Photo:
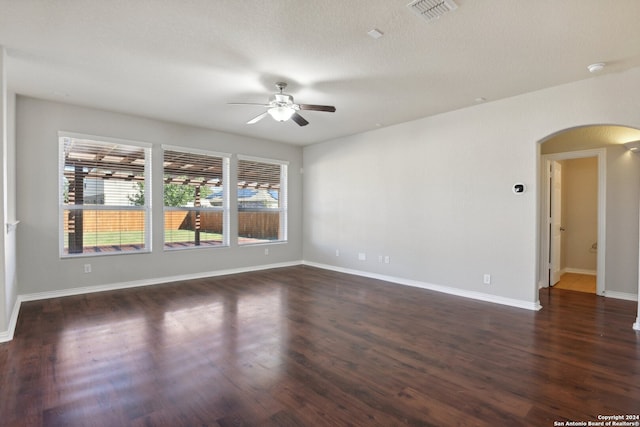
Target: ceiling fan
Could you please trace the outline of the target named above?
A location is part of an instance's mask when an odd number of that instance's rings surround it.
[[[258,105],[268,107],[265,112],[248,121],[247,124],[255,124],[269,114],[275,121],[283,122],[291,119],[300,126],[306,126],[309,122],[297,112],[301,110],[306,110],[330,112],[335,112],[336,108],[333,106],[306,104],[300,104],[294,103],[294,98],[290,95],[282,92],[288,85],[283,82],[278,82],[275,84],[278,89],[280,91],[272,96],[267,104],[255,103],[229,103],[232,105]]]

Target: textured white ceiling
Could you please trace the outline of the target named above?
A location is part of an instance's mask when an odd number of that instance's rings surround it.
[[[490,101],[590,77],[587,64],[606,61],[605,74],[640,66],[640,0],[457,0],[458,9],[431,23],[422,21],[405,6],[410,0],[38,0],[0,0],[0,42],[8,51],[8,87],[18,93],[221,130],[227,132],[304,145],[473,105],[478,96]],[[230,102],[266,102],[279,80],[289,83],[287,90],[300,103],[336,105],[336,113],[308,111],[302,114],[310,123],[307,127],[265,119],[252,126],[244,123],[263,111],[261,107],[226,105]],[[385,34],[376,41],[366,34],[373,27]]]

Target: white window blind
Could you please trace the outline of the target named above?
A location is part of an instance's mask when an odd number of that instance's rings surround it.
[[[150,181],[150,147],[142,145],[135,145],[118,141],[93,139],[66,135],[61,133],[59,137],[60,189],[60,247],[61,256],[66,257],[82,255],[113,254],[148,251],[150,247],[150,202],[147,192]]]
[[[274,160],[261,159],[239,156],[237,171],[238,245],[283,241],[287,241],[287,163]]]
[[[164,147],[163,167],[164,171],[164,241],[165,249],[177,249],[228,245],[228,197],[224,188],[228,172],[229,156],[174,147]]]

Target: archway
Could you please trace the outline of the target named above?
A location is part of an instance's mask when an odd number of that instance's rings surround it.
[[[598,294],[609,297],[638,300],[638,260],[640,209],[640,156],[633,153],[623,144],[640,140],[640,130],[626,126],[614,125],[589,125],[561,130],[548,136],[540,141],[538,178],[540,207],[539,218],[539,243],[538,288],[549,286],[549,251],[551,237],[549,210],[549,173],[547,169],[550,159],[567,159],[594,156],[598,159],[598,222],[597,254]],[[590,250],[591,246],[582,249]]]

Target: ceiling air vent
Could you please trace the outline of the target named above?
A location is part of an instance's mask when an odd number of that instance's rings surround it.
[[[454,10],[458,7],[453,0],[415,0],[406,6],[413,12],[427,21],[431,21],[437,19],[446,13]]]

